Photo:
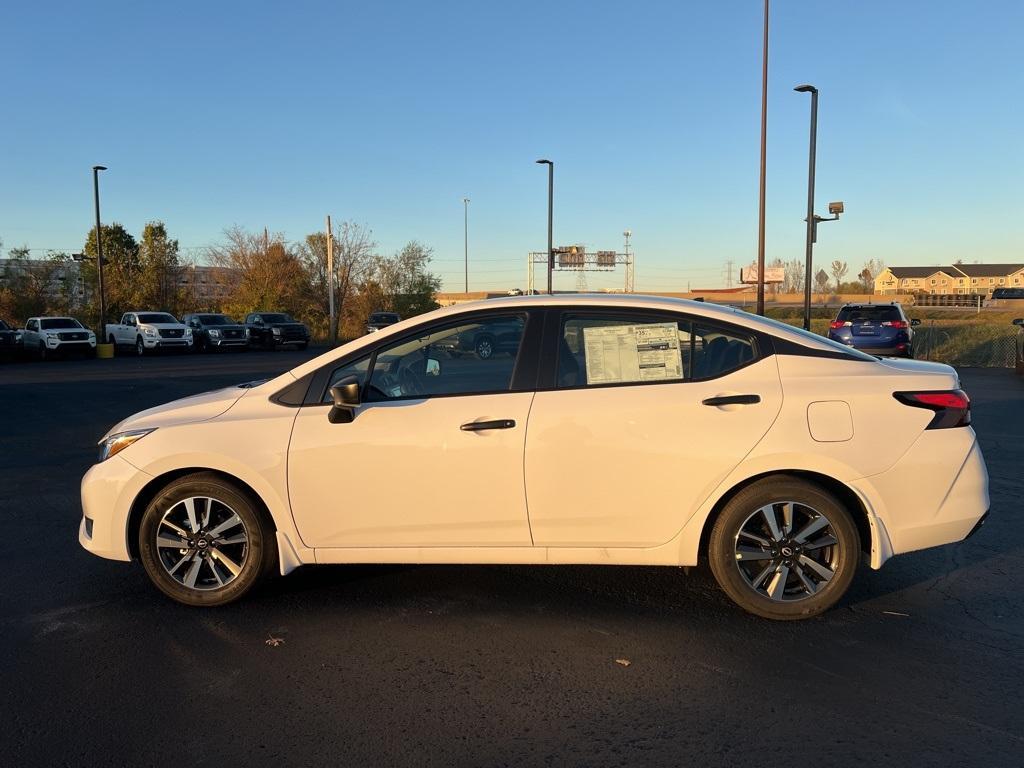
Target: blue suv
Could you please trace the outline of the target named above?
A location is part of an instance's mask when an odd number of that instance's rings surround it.
[[[882,356],[894,356],[913,357],[913,327],[921,324],[918,319],[908,320],[899,303],[884,304],[847,304],[842,307],[834,320],[830,323],[829,338],[867,353]]]

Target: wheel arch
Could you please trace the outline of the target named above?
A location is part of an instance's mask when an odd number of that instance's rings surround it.
[[[846,484],[828,475],[812,470],[785,469],[767,471],[742,479],[720,496],[705,519],[701,532],[698,550],[698,558],[706,558],[711,530],[726,504],[741,491],[751,485],[769,478],[777,477],[801,479],[816,484],[833,494],[847,510],[855,522],[860,540],[862,554],[870,556],[875,546],[873,533],[874,529],[868,508],[861,497]]]
[[[259,494],[250,485],[240,478],[225,471],[198,466],[174,469],[153,477],[136,495],[131,505],[127,523],[126,537],[129,554],[134,559],[139,558],[139,533],[143,514],[150,503],[165,487],[175,480],[188,475],[202,473],[216,476],[234,485],[251,498],[256,507],[261,513],[270,529],[276,534],[278,529],[270,510]]]

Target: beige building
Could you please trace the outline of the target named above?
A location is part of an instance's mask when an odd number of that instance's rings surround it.
[[[875,278],[874,288],[875,294],[909,294],[980,295],[990,297],[994,289],[1001,287],[1024,287],[1024,263],[1010,264],[957,264],[948,266],[910,267],[888,267]]]

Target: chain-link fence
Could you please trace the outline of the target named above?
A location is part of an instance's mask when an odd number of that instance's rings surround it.
[[[913,346],[915,358],[941,362],[956,366],[993,367],[1011,367],[1015,365],[1017,328],[979,323],[949,323],[927,319],[914,330]]]

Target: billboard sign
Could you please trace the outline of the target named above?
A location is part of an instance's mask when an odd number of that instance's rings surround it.
[[[779,284],[784,282],[784,267],[765,267],[765,278],[764,282],[767,284]],[[740,282],[744,284],[758,284],[758,272],[756,263],[740,269]]]

